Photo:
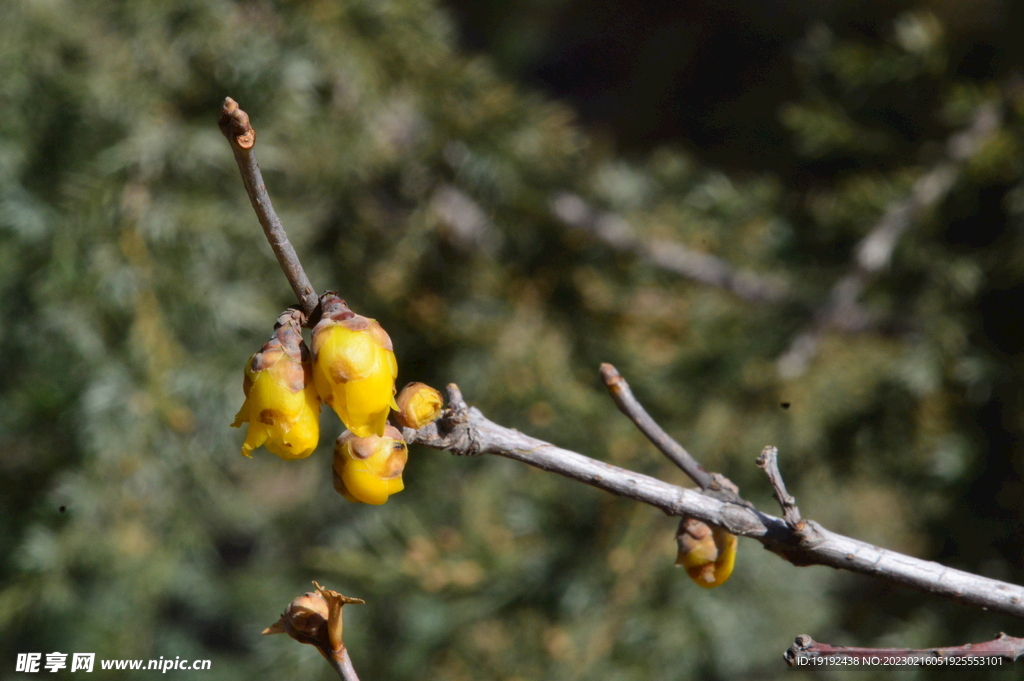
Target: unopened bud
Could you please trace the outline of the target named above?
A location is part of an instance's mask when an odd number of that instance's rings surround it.
[[[677,535],[678,551],[676,565],[685,568],[691,579],[702,587],[711,588],[721,585],[730,577],[735,563],[737,544],[737,538],[727,531],[717,527],[713,528],[695,518],[684,517],[680,523]]]
[[[398,428],[388,425],[383,436],[358,437],[349,431],[344,432],[336,441],[333,463],[335,490],[351,501],[377,505],[385,503],[390,496],[404,490],[402,474],[408,459],[408,448]]]
[[[322,317],[313,330],[312,350],[314,384],[322,400],[332,407],[347,428],[358,436],[383,435],[389,411],[397,406],[394,400],[397,365],[390,337],[376,321],[353,313],[335,292],[327,292],[321,298]]]
[[[439,391],[421,382],[408,383],[399,394],[396,400],[398,407],[395,417],[399,424],[405,427],[415,429],[421,428],[437,419],[441,412],[443,405],[443,399]]]

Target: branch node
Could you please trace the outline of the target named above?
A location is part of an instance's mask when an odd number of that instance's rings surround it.
[[[446,387],[446,392],[448,399],[449,407],[461,411],[466,411],[468,407],[457,384],[453,383],[449,383]]]
[[[230,97],[226,97],[222,106],[222,114],[219,123],[222,132],[232,144],[244,150],[250,150],[255,145],[255,131],[251,126],[249,117],[244,111],[240,109],[238,103]]]
[[[407,428],[403,428],[403,436],[407,443],[418,444],[445,450],[456,456],[474,456],[482,454],[484,450],[479,434],[470,422],[471,414],[458,386],[453,383],[446,385],[448,405],[436,420],[417,430]]]

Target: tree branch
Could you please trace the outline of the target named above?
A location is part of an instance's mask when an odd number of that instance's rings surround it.
[[[752,538],[797,566],[825,565],[875,577],[931,594],[939,595],[967,604],[1024,618],[1024,587],[972,574],[888,550],[829,531],[811,520],[804,520],[804,532],[795,531],[784,520],[735,503],[730,503],[641,474],[626,470],[565,449],[491,422],[477,408],[468,408],[455,384],[449,386],[449,406],[437,421],[419,430],[403,429],[406,442],[446,450],[457,455],[493,454],[516,460],[655,507],[672,516],[688,515],[736,534]]]
[[[406,441],[462,455],[494,454],[516,460],[655,507],[672,516],[688,516],[756,540],[796,566],[825,565],[867,575],[968,604],[1024,618],[1024,588],[893,552],[826,530],[813,521],[802,519],[778,472],[775,448],[766,448],[757,462],[766,470],[786,520],[762,513],[738,496],[735,486],[719,485],[731,495],[715,489],[716,476],[707,472],[654,422],[631,393],[626,382],[611,365],[603,365],[602,374],[617,405],[668,456],[706,490],[707,494],[679,487],[645,475],[629,471],[559,447],[489,421],[477,408],[468,408],[456,384],[448,385],[449,406],[438,420],[419,430],[403,429]],[[271,205],[254,154],[255,133],[245,113],[229,98],[225,99],[220,126],[231,145],[252,205],[310,324],[320,304]],[[337,655],[325,655],[343,681],[359,681],[343,645]],[[971,144],[963,143],[957,153],[967,154]],[[743,295],[727,277],[725,286]],[[809,637],[800,637],[807,646],[816,645]]]
[[[360,681],[352,663],[346,647],[342,647],[340,654],[334,655],[325,655],[330,665],[343,681]]]
[[[316,322],[315,318],[319,300],[271,203],[254,153],[255,131],[251,126],[248,116],[231,97],[227,97],[223,104],[219,127],[229,142],[242,177],[243,183],[264,232],[297,298],[305,317],[305,323],[308,327]]]

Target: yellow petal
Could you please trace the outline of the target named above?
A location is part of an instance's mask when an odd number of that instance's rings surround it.
[[[332,382],[337,383],[366,379],[376,369],[378,347],[367,333],[359,331],[352,331],[340,324],[324,330],[322,336],[324,340],[316,355],[318,364]]]
[[[312,370],[308,351],[302,341],[298,319],[293,312],[286,312],[281,316],[274,336],[246,364],[244,389],[246,398],[232,425],[236,427],[248,422],[249,428],[242,449],[242,455],[250,456],[253,450],[262,446],[283,459],[298,459],[307,457],[315,450],[319,436],[319,398],[312,383]]]
[[[384,504],[389,496],[403,490],[404,486],[401,476],[408,457],[407,445],[401,438],[401,433],[394,427],[388,425],[385,437],[374,436],[358,437],[348,430],[336,442],[333,464],[335,489],[347,499],[372,504]]]
[[[383,435],[388,415],[394,401],[394,382],[398,368],[393,352],[377,343],[368,331],[353,331],[340,324],[322,327],[315,338],[314,346],[317,350],[313,370],[314,384],[321,398],[333,408],[348,429],[360,437]]]
[[[385,503],[389,496],[389,487],[387,481],[382,480],[369,471],[365,462],[352,461],[346,464],[342,469],[341,476],[346,488],[358,501],[369,504],[378,505]]]

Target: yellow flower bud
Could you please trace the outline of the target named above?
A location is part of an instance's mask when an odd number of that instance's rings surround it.
[[[437,419],[441,412],[443,400],[439,391],[421,382],[414,382],[407,385],[399,394],[396,401],[398,408],[395,414],[395,418],[401,426],[414,429],[419,429]]]
[[[712,588],[720,585],[726,581],[732,573],[736,559],[737,537],[722,529],[710,527],[696,518],[682,518],[677,535],[678,551],[676,565],[684,567],[692,580],[699,585],[706,588]]]
[[[408,458],[408,448],[397,428],[388,425],[383,437],[378,436],[358,437],[348,430],[337,439],[333,462],[335,490],[351,501],[377,505],[385,503],[390,496],[404,490],[404,484],[401,476]]]
[[[247,422],[249,427],[241,453],[247,457],[259,446],[265,446],[269,451],[286,460],[306,458],[314,451],[318,443],[320,402],[313,385],[310,353],[301,336],[300,312],[290,308],[279,317],[274,334],[261,350],[252,356],[246,366],[243,387],[246,399],[231,425],[236,428]]]
[[[397,364],[390,338],[376,321],[354,314],[334,292],[328,292],[321,298],[322,318],[313,331],[312,349],[314,362],[313,375],[316,389],[322,399],[333,408],[347,428],[360,438],[374,435],[383,436],[389,409],[397,408],[394,399]]]

